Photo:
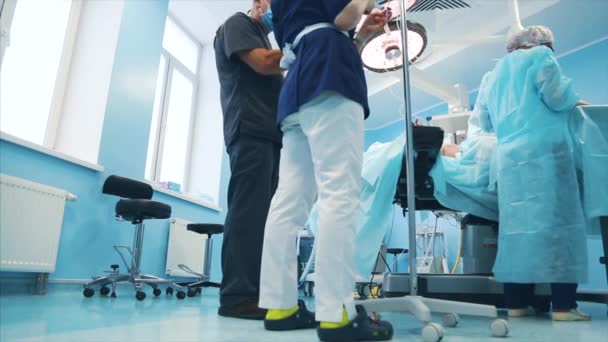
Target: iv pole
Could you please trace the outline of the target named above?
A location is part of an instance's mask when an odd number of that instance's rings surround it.
[[[418,289],[418,282],[416,252],[415,184],[413,133],[413,124],[411,115],[410,76],[408,50],[406,10],[406,0],[400,0],[399,4],[401,12],[402,54],[403,67],[406,135],[405,153],[406,161],[408,196],[407,204],[408,214],[410,269],[409,279],[410,289],[410,294],[404,297],[375,299],[358,302],[369,311],[376,312],[408,312],[415,316],[423,325],[421,333],[424,342],[438,342],[444,337],[444,328],[439,324],[432,322],[431,311],[444,313],[444,323],[451,327],[456,326],[459,319],[458,314],[478,316],[494,318],[489,326],[494,337],[505,337],[508,333],[508,323],[501,319],[497,319],[498,315],[496,307],[491,306],[419,297],[417,293]]]
[[[399,1],[401,15],[402,51],[403,69],[402,67],[404,81],[403,85],[405,108],[405,119],[406,139],[405,150],[407,177],[407,197],[409,240],[410,287],[410,295],[416,296],[418,288],[416,237],[415,192],[414,150],[413,145],[413,126],[411,106],[409,61],[408,52],[408,33],[406,16],[407,8],[404,0]]]

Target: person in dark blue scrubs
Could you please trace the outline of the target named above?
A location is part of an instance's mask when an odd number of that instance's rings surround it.
[[[374,0],[274,0],[271,5],[275,36],[283,51],[281,67],[289,69],[279,98],[277,122],[283,133],[283,146],[279,170],[279,185],[271,203],[265,231],[260,290],[260,307],[269,309],[264,323],[267,330],[291,330],[317,327],[315,320],[320,322],[317,332],[322,341],[387,340],[392,338],[393,330],[389,322],[370,320],[363,307],[355,305],[353,296],[354,280],[354,245],[358,211],[364,140],[364,120],[369,114],[365,76],[358,48],[372,35],[383,28],[387,19],[387,13],[376,9],[364,21],[358,33],[353,32],[364,13],[374,8]],[[313,204],[318,197],[319,216],[316,240],[315,289],[316,314],[309,312],[302,301],[298,301],[296,249],[294,244],[298,229],[304,226]]]
[[[230,161],[231,174],[228,189],[228,206],[224,229],[221,262],[223,275],[220,293],[220,307],[218,312],[221,316],[245,319],[264,319],[266,311],[258,307],[259,285],[264,226],[271,200],[278,183],[279,158],[281,146],[281,133],[275,123],[278,98],[283,81],[282,70],[278,67],[282,52],[273,49],[267,36],[270,32],[269,7],[270,0],[251,0],[252,7],[249,15],[237,13],[230,17],[217,31],[214,43],[216,64],[221,87],[220,98],[222,104],[225,142]]]

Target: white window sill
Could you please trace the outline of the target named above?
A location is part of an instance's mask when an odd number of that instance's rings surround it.
[[[200,198],[196,198],[191,196],[161,187],[151,182],[147,182],[152,186],[154,191],[162,193],[166,195],[174,197],[200,206],[206,208],[219,212],[223,209],[215,203]]]
[[[99,172],[103,172],[104,168],[103,166],[82,160],[51,149],[44,146],[33,143],[28,141],[0,131],[0,140],[24,147],[37,152],[48,155],[55,158],[59,159]]]

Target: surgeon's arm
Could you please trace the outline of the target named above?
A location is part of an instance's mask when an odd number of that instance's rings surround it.
[[[243,51],[238,53],[239,57],[256,72],[263,75],[269,75],[280,74],[284,71],[280,67],[280,61],[282,57],[282,52],[279,50],[268,50],[259,48],[248,51]]]
[[[384,28],[390,15],[390,11],[387,9],[382,10],[374,8],[371,12],[365,19],[355,37],[355,44],[359,52],[363,47],[364,43],[370,39],[374,34]]]
[[[441,148],[441,152],[443,156],[445,156],[455,158],[460,151],[460,147],[456,144],[448,143],[444,143]]]
[[[542,100],[547,107],[556,112],[560,112],[572,109],[580,102],[579,98],[573,88],[571,80],[564,76],[558,63],[555,57],[547,52],[547,55],[541,60],[536,77],[536,85]]]
[[[490,81],[492,77],[492,73],[488,71],[483,77],[481,81],[477,98],[470,118],[469,119],[469,125],[477,125],[483,132],[490,133],[494,131],[494,128],[492,124],[489,111],[488,106],[489,89],[488,89]]]
[[[258,30],[252,26],[248,18],[244,16],[232,16],[223,26],[223,41],[225,56],[230,59],[239,58],[256,72],[263,75],[281,74],[281,70],[279,66],[282,55],[281,50],[270,50],[266,48],[266,43],[262,36],[261,38]]]
[[[334,20],[334,24],[339,30],[344,31],[349,31],[353,29],[357,26],[361,19],[364,12],[371,12],[375,5],[375,0],[351,0],[337,15]]]

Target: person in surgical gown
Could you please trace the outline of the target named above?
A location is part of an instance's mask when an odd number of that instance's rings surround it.
[[[496,132],[498,143],[496,157],[500,229],[497,258],[493,270],[497,280],[504,283],[506,303],[510,316],[533,316],[532,301],[535,283],[552,283],[552,316],[555,321],[588,321],[591,317],[577,310],[576,297],[577,284],[586,280],[587,273],[586,228],[576,170],[572,143],[568,133],[568,117],[575,106],[583,103],[576,94],[569,79],[564,77],[553,51],[553,34],[547,27],[531,26],[510,36],[507,45],[508,54],[499,61],[488,77],[478,96],[480,125],[483,130]]]

